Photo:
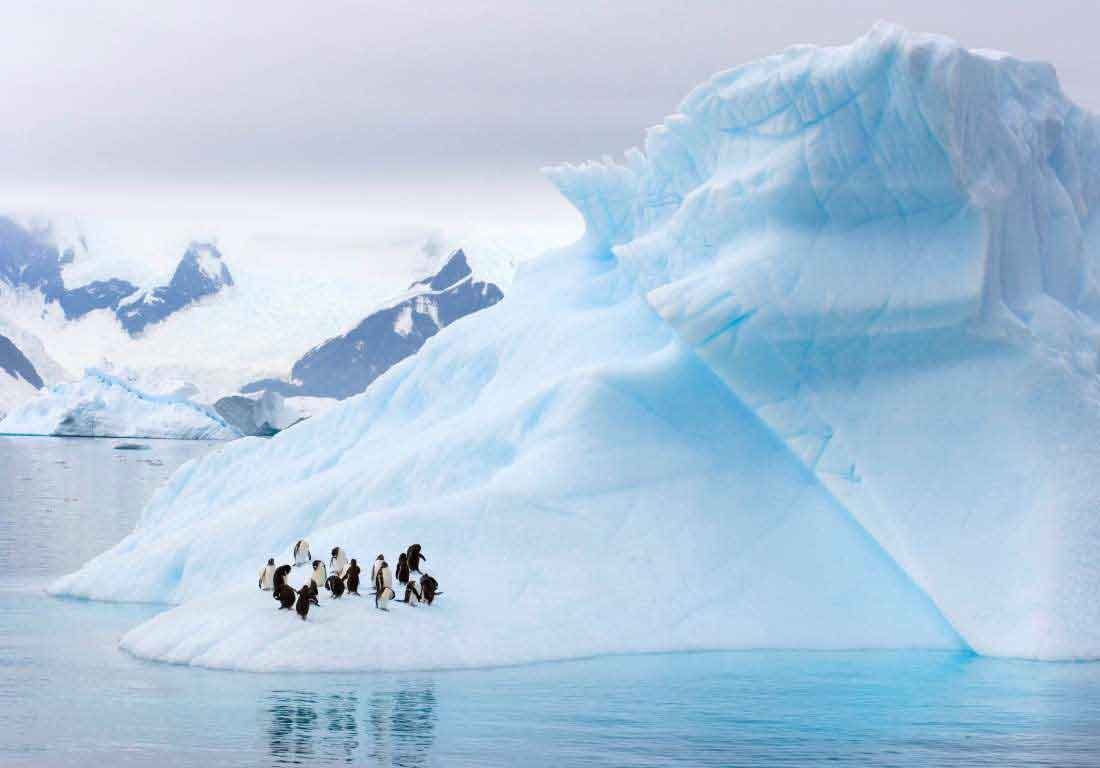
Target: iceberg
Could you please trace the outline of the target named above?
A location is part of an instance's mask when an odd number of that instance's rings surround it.
[[[89,368],[80,381],[57,384],[18,406],[0,421],[0,434],[135,438],[167,438],[213,440],[227,440],[240,437],[240,433],[211,408],[189,401],[185,394],[152,394],[135,387],[133,382],[99,369]]]
[[[1100,128],[1062,94],[1052,68],[879,24],[849,47],[801,47],[715,76],[696,90],[624,160],[551,168],[546,174],[584,215],[583,241],[522,265],[506,300],[448,326],[356,397],[268,441],[245,439],[181,468],[153,498],[131,536],[50,587],[55,594],[176,604],[123,636],[122,646],[139,657],[234,669],[385,669],[478,666],[622,652],[746,648],[942,648],[1038,659],[1100,659],[1100,492],[1093,481],[1100,464],[1100,340],[1095,209],[1100,195]],[[301,536],[323,551],[338,545],[365,562],[420,541],[445,595],[431,608],[396,607],[387,614],[345,597],[303,622],[286,621],[253,586],[256,569],[272,555],[284,562]]]
[[[232,395],[224,397],[214,403],[214,408],[218,414],[242,434],[252,436],[271,436],[295,424],[311,415],[308,405],[304,408],[298,408],[298,401],[311,401],[315,398],[284,398],[276,392],[269,390],[263,392],[249,395]]]

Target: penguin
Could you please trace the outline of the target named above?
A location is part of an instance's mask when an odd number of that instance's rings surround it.
[[[345,586],[343,580],[337,575],[330,575],[326,583],[326,588],[331,592],[334,599],[340,598],[343,594],[345,590]]]
[[[344,551],[341,547],[334,547],[331,552],[330,568],[333,574],[342,578],[348,563],[348,560]]]
[[[408,558],[407,553],[400,553],[398,559],[395,569],[395,576],[398,582],[403,585],[408,583],[410,579],[409,574]]]
[[[310,591],[309,596],[310,602],[314,605],[319,607],[320,605],[318,598],[319,591],[316,582],[311,580],[308,585],[307,585]]]
[[[438,583],[434,578],[427,574],[423,574],[420,580],[420,584],[422,597],[425,603],[430,606],[439,592],[438,587]]]
[[[425,561],[428,559],[421,553],[421,544],[412,544],[407,551],[407,559],[410,572],[415,572],[419,573],[421,561]]]
[[[326,584],[328,577],[323,561],[319,560],[314,560],[312,564],[314,568],[311,580],[313,584],[317,586],[318,589]]]
[[[310,583],[302,586],[297,592],[296,611],[302,620],[306,621],[313,595],[313,586],[311,581]]]
[[[275,591],[274,597],[280,602],[281,606],[280,610],[288,610],[294,607],[296,596],[295,590],[287,584],[283,583]]]
[[[273,558],[269,558],[266,565],[261,569],[258,584],[259,589],[266,591],[272,591],[274,588],[274,576],[276,569],[275,563]]]
[[[388,610],[387,606],[388,602],[396,596],[392,588],[391,574],[388,564],[382,559],[377,569],[374,581],[375,591],[375,598],[376,608],[383,610]]]
[[[299,540],[295,545],[293,551],[295,567],[309,564],[313,559],[311,555],[308,542],[305,540]]]
[[[281,600],[279,594],[282,587],[286,585],[286,579],[292,569],[290,565],[284,564],[275,569],[272,580],[273,584],[273,598],[277,600]]]
[[[361,568],[358,566],[356,558],[352,558],[345,572],[345,583],[348,593],[359,596],[358,590],[360,578]]]
[[[384,554],[379,554],[376,559],[372,564],[371,575],[371,581],[373,585],[377,577],[378,571],[380,567],[385,561]]]
[[[408,581],[406,585],[403,602],[415,608],[419,603],[421,599],[421,595],[420,588],[416,581]]]

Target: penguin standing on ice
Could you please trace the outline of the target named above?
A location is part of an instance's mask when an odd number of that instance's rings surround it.
[[[273,598],[276,600],[281,600],[280,593],[282,587],[286,586],[286,579],[291,570],[291,566],[284,564],[275,569],[272,579],[273,585]]]
[[[359,596],[358,587],[359,587],[361,568],[358,566],[356,558],[352,558],[346,570],[344,579],[348,593]]]
[[[274,559],[270,558],[265,566],[261,569],[258,586],[262,591],[272,591],[274,588],[274,576],[276,569]]]
[[[398,582],[404,585],[408,583],[410,579],[407,553],[404,552],[399,554],[398,560],[395,569],[395,576]]]
[[[377,569],[374,581],[375,591],[375,598],[376,608],[388,611],[387,605],[395,596],[392,586],[391,573],[388,564],[382,559]]]
[[[279,601],[281,606],[280,610],[289,610],[293,608],[295,604],[296,596],[295,590],[287,584],[283,583],[274,592],[275,599]]]
[[[371,581],[372,585],[376,581],[379,568],[385,561],[384,555],[380,553],[372,564],[371,575]]]
[[[348,564],[348,560],[344,551],[341,547],[336,547],[331,550],[330,569],[333,574],[342,578],[345,570]]]
[[[331,592],[334,599],[340,598],[343,594],[345,590],[345,586],[343,580],[335,574],[333,574],[328,577],[326,584],[326,588]]]
[[[309,612],[311,602],[313,602],[313,586],[312,581],[302,587],[297,591],[296,612],[304,622]]]
[[[422,597],[419,585],[416,581],[410,579],[406,584],[403,602],[413,607],[417,606],[421,600]]]
[[[309,564],[313,559],[311,555],[308,542],[305,540],[299,540],[295,545],[293,550],[294,562],[295,567]]]
[[[409,571],[419,573],[421,561],[425,561],[428,559],[421,553],[421,544],[412,544],[407,551],[407,559]]]
[[[438,583],[434,578],[427,574],[423,574],[420,579],[420,585],[422,598],[425,603],[430,606],[439,592],[438,587]]]
[[[313,560],[313,566],[314,570],[311,579],[312,583],[319,589],[327,584],[328,576],[323,561],[319,560]]]

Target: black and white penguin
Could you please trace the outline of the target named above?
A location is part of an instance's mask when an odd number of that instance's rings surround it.
[[[421,561],[425,561],[428,559],[421,553],[421,545],[417,544],[412,544],[407,551],[407,559],[410,572],[419,572]]]
[[[338,575],[333,574],[328,577],[326,584],[326,588],[332,593],[333,598],[337,599],[341,597],[346,589],[343,581]]]
[[[372,585],[376,581],[379,568],[385,561],[384,555],[380,553],[372,564],[371,575],[371,581]]]
[[[314,570],[311,579],[312,583],[319,589],[326,584],[328,577],[323,561],[319,560],[313,560],[313,566]]]
[[[310,606],[313,601],[313,586],[311,581],[310,583],[302,586],[297,592],[296,611],[302,620],[306,620]]]
[[[330,569],[333,574],[343,578],[345,570],[348,564],[348,560],[344,551],[341,547],[336,547],[331,550]]]
[[[398,582],[403,585],[408,583],[410,579],[407,553],[400,553],[395,568],[395,576]]]
[[[272,591],[274,588],[274,576],[276,569],[274,559],[270,558],[267,563],[260,571],[258,586],[262,591]]]
[[[273,585],[273,598],[277,600],[281,599],[279,595],[281,587],[286,586],[286,579],[292,569],[290,565],[284,564],[275,569],[272,579]]]
[[[421,594],[419,584],[415,581],[408,581],[406,585],[403,602],[413,607],[417,606],[421,600]]]
[[[421,596],[424,602],[429,606],[431,605],[439,591],[438,588],[438,583],[434,578],[427,574],[423,574],[420,579]]]
[[[313,559],[311,555],[308,542],[305,540],[299,540],[295,545],[293,551],[294,563],[295,567],[309,564]]]
[[[310,591],[310,602],[316,606],[321,606],[318,599],[319,591],[317,584],[311,580],[306,586]]]
[[[358,587],[359,587],[361,568],[358,566],[356,558],[352,558],[346,570],[344,578],[347,590],[351,594],[359,596]]]
[[[383,559],[378,566],[374,580],[376,608],[383,610],[388,610],[387,606],[389,601],[396,596],[392,588],[392,582],[391,573],[388,565]]]
[[[296,596],[295,590],[287,584],[283,583],[274,592],[275,599],[279,601],[281,606],[280,610],[284,609],[288,610],[293,608],[295,604]]]

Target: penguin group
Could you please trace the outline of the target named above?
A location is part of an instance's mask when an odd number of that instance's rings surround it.
[[[305,539],[297,541],[293,548],[294,567],[312,566],[311,578],[296,591],[286,580],[293,568],[287,564],[276,566],[274,558],[270,558],[260,572],[258,587],[264,591],[271,591],[281,610],[295,610],[302,620],[306,620],[311,606],[321,606],[318,597],[323,587],[333,599],[341,599],[345,593],[359,597],[362,570],[355,558],[348,558],[343,548],[334,546],[327,569],[323,560],[313,559],[308,543]],[[397,599],[394,584],[395,578],[399,589],[403,588],[403,597],[398,602],[414,607],[423,603],[430,606],[440,594],[438,581],[428,574],[421,571],[422,564],[427,561],[420,544],[412,544],[406,551],[399,554],[395,570],[392,574],[383,554],[378,554],[371,567],[372,594],[377,609],[387,612],[389,603]]]

